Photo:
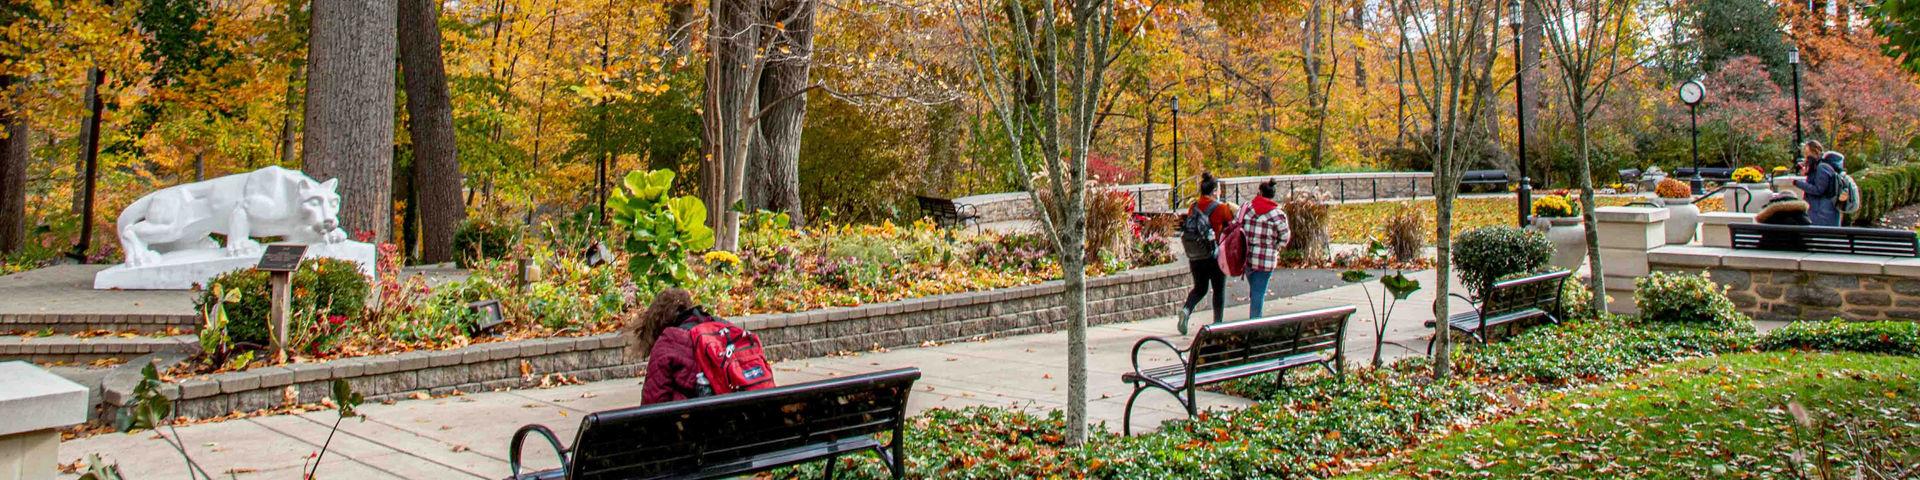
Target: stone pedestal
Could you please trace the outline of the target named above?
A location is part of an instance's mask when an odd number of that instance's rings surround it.
[[[57,429],[86,422],[87,392],[86,388],[25,362],[0,362],[0,480],[49,480],[55,478],[59,461],[57,450],[61,438]]]
[[[1737,223],[1755,223],[1755,213],[1708,212],[1701,215],[1701,234],[1702,246],[1728,248],[1732,248],[1732,239],[1729,225]]]
[[[154,265],[131,267],[125,264],[117,265],[96,274],[93,287],[98,290],[187,290],[204,285],[214,277],[226,272],[244,269],[258,265],[262,253],[236,256],[226,255],[222,249],[200,249],[171,252],[162,255],[162,260]],[[336,258],[359,263],[362,273],[370,278],[376,278],[377,248],[369,243],[347,241],[334,244],[318,243],[309,246],[303,258]]]
[[[1637,313],[1633,303],[1633,280],[1649,274],[1648,251],[1666,244],[1667,236],[1665,224],[1670,212],[1666,208],[1646,207],[1598,207],[1594,216],[1598,225],[1600,253],[1604,269],[1604,282],[1610,312],[1621,314]]]

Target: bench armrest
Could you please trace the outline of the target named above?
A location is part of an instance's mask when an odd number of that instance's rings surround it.
[[[963,219],[978,218],[978,205],[969,203],[970,204],[963,204],[956,202],[953,203],[955,213]]]
[[[1141,368],[1139,355],[1142,347],[1150,343],[1157,343],[1165,346],[1170,350],[1176,353],[1175,358],[1186,370],[1191,368],[1184,356],[1187,350],[1179,348],[1163,338],[1155,336],[1143,338],[1136,342],[1132,349],[1131,355],[1132,365],[1135,373],[1145,380],[1151,381]]]
[[[1450,293],[1449,297],[1457,298],[1467,302],[1474,312],[1477,318],[1484,322],[1485,318],[1484,314],[1481,309],[1481,303],[1477,302],[1473,299],[1458,293]]]
[[[529,433],[537,433],[546,439],[553,447],[560,461],[562,470],[567,469],[567,449],[561,446],[560,442],[552,431],[543,425],[531,424],[522,427],[513,434],[510,443],[509,460],[511,479],[516,480],[520,478],[522,444]]]

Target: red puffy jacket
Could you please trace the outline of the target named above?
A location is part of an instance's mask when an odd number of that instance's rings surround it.
[[[691,332],[681,327],[666,327],[656,340],[649,353],[642,393],[642,404],[654,404],[691,398],[698,390],[696,375],[701,371],[693,351]]]

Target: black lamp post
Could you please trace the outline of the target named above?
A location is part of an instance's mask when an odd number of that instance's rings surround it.
[[[1697,196],[1704,193],[1704,180],[1701,174],[1701,167],[1698,152],[1697,106],[1704,98],[1704,86],[1697,78],[1683,84],[1679,89],[1679,97],[1689,108],[1692,143],[1693,174],[1690,180],[1693,194]]]
[[[1169,97],[1171,112],[1171,129],[1172,137],[1171,148],[1172,160],[1171,165],[1174,170],[1172,192],[1169,196],[1170,200],[1175,203],[1173,207],[1177,209],[1180,177],[1185,174],[1179,171],[1182,166],[1180,162],[1179,143],[1179,105],[1177,96]]]
[[[1517,190],[1518,204],[1518,221],[1520,227],[1525,228],[1528,224],[1532,203],[1525,127],[1524,106],[1524,79],[1527,66],[1523,61],[1523,36],[1524,20],[1522,12],[1523,4],[1520,0],[1512,0],[1509,4],[1510,19],[1509,23],[1514,33],[1516,104],[1515,118],[1518,134],[1516,149],[1518,159],[1519,183]]]
[[[1795,135],[1795,141],[1791,149],[1790,163],[1799,159],[1801,146],[1804,142],[1801,115],[1800,80],[1800,56],[1796,46],[1788,54],[1788,62],[1792,72],[1794,103]]]

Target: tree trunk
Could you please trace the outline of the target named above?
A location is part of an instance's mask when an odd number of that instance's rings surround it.
[[[813,0],[786,0],[771,6],[768,18],[784,25],[784,29],[774,35],[769,50],[785,47],[780,58],[769,62],[761,74],[757,103],[767,111],[758,121],[758,141],[752,152],[751,166],[747,170],[750,185],[746,192],[750,208],[788,213],[795,226],[805,225],[799,195],[798,161],[806,108],[813,32]]]
[[[81,105],[87,109],[86,114],[81,117],[79,133],[76,139],[81,150],[75,158],[75,173],[69,211],[78,216],[84,210],[86,199],[84,194],[87,179],[80,173],[85,170],[87,163],[87,154],[84,149],[90,148],[88,142],[91,137],[92,121],[91,108],[98,92],[98,83],[94,82],[98,75],[97,68],[90,68],[87,73],[86,82],[87,87],[84,91]]]
[[[710,3],[708,45],[712,53],[708,63],[704,122],[709,152],[702,166],[702,193],[709,212],[709,223],[715,233],[715,250],[737,250],[739,214],[732,207],[743,198],[745,172],[754,129],[749,119],[757,110],[757,86],[762,60],[756,57],[760,38],[756,25],[762,2],[758,0],[718,0]]]
[[[1538,114],[1543,93],[1542,70],[1540,69],[1543,44],[1542,24],[1544,20],[1539,2],[1530,2],[1523,9],[1523,32],[1521,36],[1520,85],[1523,90],[1518,109],[1518,121],[1521,128],[1528,132],[1535,132],[1521,148],[1525,149],[1530,158],[1540,159],[1538,146],[1542,138],[1547,137],[1539,129]]]
[[[664,26],[665,31],[663,36],[668,39],[669,48],[664,60],[671,65],[691,52],[693,30],[691,23],[693,19],[693,2],[689,0],[670,0],[667,8],[668,20]]]
[[[1451,240],[1453,205],[1457,188],[1453,182],[1438,181],[1443,175],[1437,175],[1433,187],[1436,198],[1436,234],[1435,249],[1436,296],[1432,309],[1436,319],[1434,330],[1433,349],[1434,374],[1437,379],[1445,379],[1450,375],[1451,337],[1450,330],[1445,321],[1450,315],[1451,265]],[[1444,154],[1434,160],[1436,164],[1453,161]]]
[[[1321,88],[1321,64],[1319,53],[1323,7],[1321,0],[1314,0],[1310,6],[1305,21],[1305,31],[1302,37],[1302,65],[1306,78],[1308,107],[1313,119],[1324,120],[1324,112],[1321,107],[1325,93]],[[1318,170],[1324,167],[1324,122],[1315,121],[1314,138],[1309,150],[1309,160],[1310,168]]]
[[[1604,275],[1596,216],[1596,207],[1591,164],[1591,146],[1588,121],[1581,115],[1576,115],[1580,153],[1580,193],[1585,239],[1588,249],[1589,273],[1588,286],[1592,294],[1590,305],[1594,312],[1606,312],[1606,293],[1603,280]],[[1576,111],[1581,112],[1587,111],[1581,106],[1575,105]]]
[[[1061,230],[1063,279],[1062,299],[1066,306],[1069,358],[1068,373],[1069,397],[1067,403],[1066,422],[1069,445],[1083,445],[1087,436],[1087,338],[1088,318],[1085,274],[1086,258],[1084,248],[1084,205],[1077,207],[1067,206],[1064,218],[1068,223],[1056,225]],[[1084,183],[1073,188],[1084,189]]]
[[[1367,63],[1367,55],[1356,44],[1352,57],[1354,61],[1354,85],[1361,89],[1365,89],[1369,83]],[[1362,39],[1361,44],[1366,44],[1365,39],[1368,31],[1367,27],[1369,2],[1356,2],[1354,7],[1352,27]]]
[[[26,241],[26,176],[29,153],[30,134],[25,115],[13,106],[0,106],[0,129],[4,129],[4,138],[0,138],[0,254],[10,254],[22,247]],[[4,95],[16,81],[14,76],[0,74],[0,95]]]
[[[311,15],[311,39],[308,61],[310,68],[304,123],[303,147],[307,173],[319,180],[338,179],[342,202],[340,213],[341,226],[350,234],[371,232],[376,243],[389,240],[392,221],[391,182],[393,133],[396,20],[395,3],[381,0],[314,0]]]
[[[295,163],[295,120],[300,92],[294,86],[304,66],[289,74],[288,86],[284,94],[284,109],[281,125],[279,141],[279,157],[280,165],[286,167],[293,167]]]
[[[462,178],[451,114],[450,98],[442,53],[442,41],[438,23],[437,0],[400,0],[398,8],[399,22],[405,27],[399,29],[398,45],[405,79],[409,131],[413,156],[411,186],[419,217],[419,237],[422,261],[432,264],[453,259],[453,235],[467,214],[461,196]]]

